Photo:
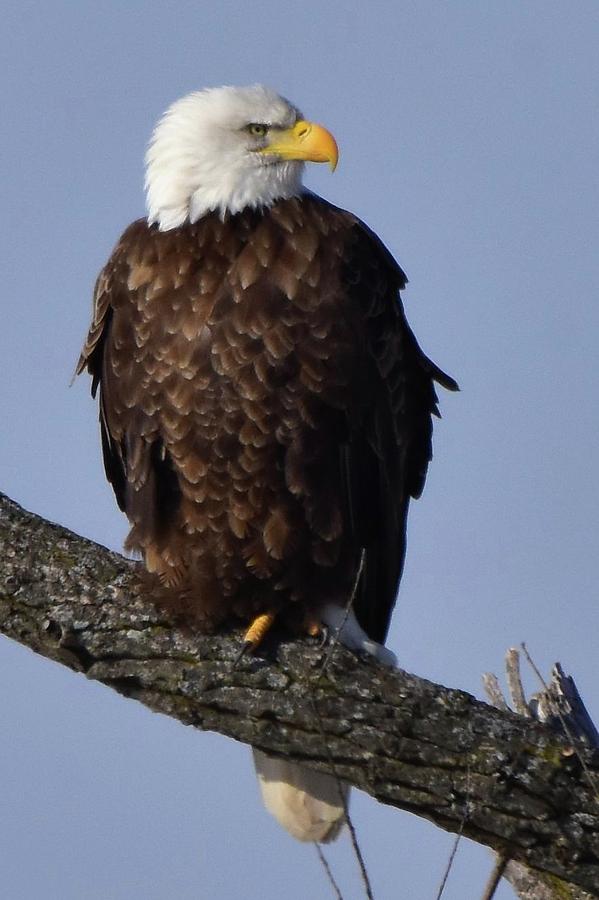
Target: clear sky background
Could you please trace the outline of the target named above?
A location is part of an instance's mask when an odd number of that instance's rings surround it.
[[[310,167],[308,186],[361,216],[380,234],[410,276],[405,309],[424,349],[462,384],[460,395],[442,394],[433,465],[423,499],[412,508],[406,572],[389,640],[404,669],[481,696],[481,672],[501,669],[505,649],[525,639],[544,672],[558,658],[573,675],[598,722],[598,428],[599,5],[595,2],[439,0],[259,2],[35,2],[5,0],[2,19],[2,308],[0,334],[0,488],[24,506],[118,550],[126,529],[102,473],[96,418],[86,377],[67,388],[88,323],[93,282],[124,226],[143,213],[142,156],[154,122],[172,100],[199,86],[262,81],[286,95],[338,137],[342,159],[334,177],[323,167]],[[0,894],[12,900],[188,900],[235,897],[296,900],[331,896],[313,849],[293,842],[262,810],[247,747],[183,727],[4,640],[0,644]],[[378,900],[433,900],[454,838],[425,822],[354,794],[353,815]],[[462,842],[444,900],[479,897],[492,861],[487,850]],[[329,854],[347,900],[363,896],[346,836]],[[504,885],[497,900],[512,896]]]

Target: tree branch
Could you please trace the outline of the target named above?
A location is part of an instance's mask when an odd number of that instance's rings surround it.
[[[520,715],[548,724],[571,742],[576,740],[576,752],[580,754],[580,743],[599,750],[599,736],[572,678],[566,675],[558,662],[553,666],[550,683],[543,682],[543,689],[527,702],[521,678],[519,650],[512,648],[507,651],[505,665],[507,682],[512,705]],[[521,863],[508,861],[505,856],[498,855],[495,870],[500,870],[521,900],[591,900],[591,895],[578,886],[568,885],[554,876],[531,869]],[[495,674],[487,673],[482,677],[486,693],[493,705],[505,710],[510,708],[502,692]],[[526,656],[542,681],[542,677],[522,644]],[[587,783],[595,784],[595,777],[589,771],[586,775]]]
[[[172,627],[140,588],[137,565],[22,509],[0,494],[0,630],[8,636],[158,711],[201,729],[209,729],[322,770],[330,770],[333,759],[337,775],[383,802],[415,813],[450,831],[457,831],[518,861],[599,895],[599,802],[569,741],[546,725],[488,706],[465,693],[436,685],[404,672],[372,666],[338,646],[323,676],[320,672],[324,652],[307,640],[271,639],[262,657],[246,658],[238,668],[231,666],[239,646],[239,634],[190,635]],[[593,780],[599,775],[599,756],[594,750],[581,746],[580,751]]]

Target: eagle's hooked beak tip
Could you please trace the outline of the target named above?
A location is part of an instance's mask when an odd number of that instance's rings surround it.
[[[339,157],[338,146],[334,137],[327,129],[320,125],[300,119],[292,128],[278,133],[269,144],[259,152],[266,154],[272,154],[284,159],[328,163],[331,171],[335,171]]]

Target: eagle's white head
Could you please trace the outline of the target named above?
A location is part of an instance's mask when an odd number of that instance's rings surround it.
[[[260,85],[246,87],[221,87],[194,92],[175,102],[166,112],[155,128],[146,156],[146,185],[148,220],[164,231],[198,219],[209,211],[236,213],[247,207],[269,206],[278,199],[291,197],[301,193],[304,161],[328,162],[335,168],[338,152],[334,137],[321,126],[305,121],[295,106],[272,91]]]

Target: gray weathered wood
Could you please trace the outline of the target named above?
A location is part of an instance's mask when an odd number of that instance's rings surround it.
[[[578,753],[580,744],[599,750],[599,735],[588,713],[572,677],[566,675],[558,662],[554,665],[549,683],[544,684],[543,689],[527,701],[522,683],[520,671],[520,651],[512,647],[506,654],[506,678],[512,705],[524,716],[547,724],[555,731],[564,735],[570,742],[575,740]],[[561,879],[528,867],[522,863],[510,861],[505,865],[505,855],[497,858],[502,861],[504,867],[503,874],[521,900],[589,900],[593,896],[578,886],[564,883]],[[501,709],[509,709],[495,674],[487,673],[483,677],[486,693],[493,704]],[[587,782],[595,783],[595,776],[590,771],[587,775]]]
[[[239,632],[193,636],[172,628],[139,588],[136,564],[21,509],[0,494],[0,631],[33,649],[189,725],[215,731],[327,771],[333,759],[337,775],[383,802],[416,813],[451,831],[458,831],[516,860],[599,894],[599,804],[568,741],[548,727],[487,705],[462,692],[438,686],[404,672],[372,666],[338,646],[324,676],[318,674],[325,652],[308,640],[271,639],[260,658],[245,659],[237,669],[231,665],[239,645]],[[581,747],[592,777],[599,775],[599,761],[595,750]]]

